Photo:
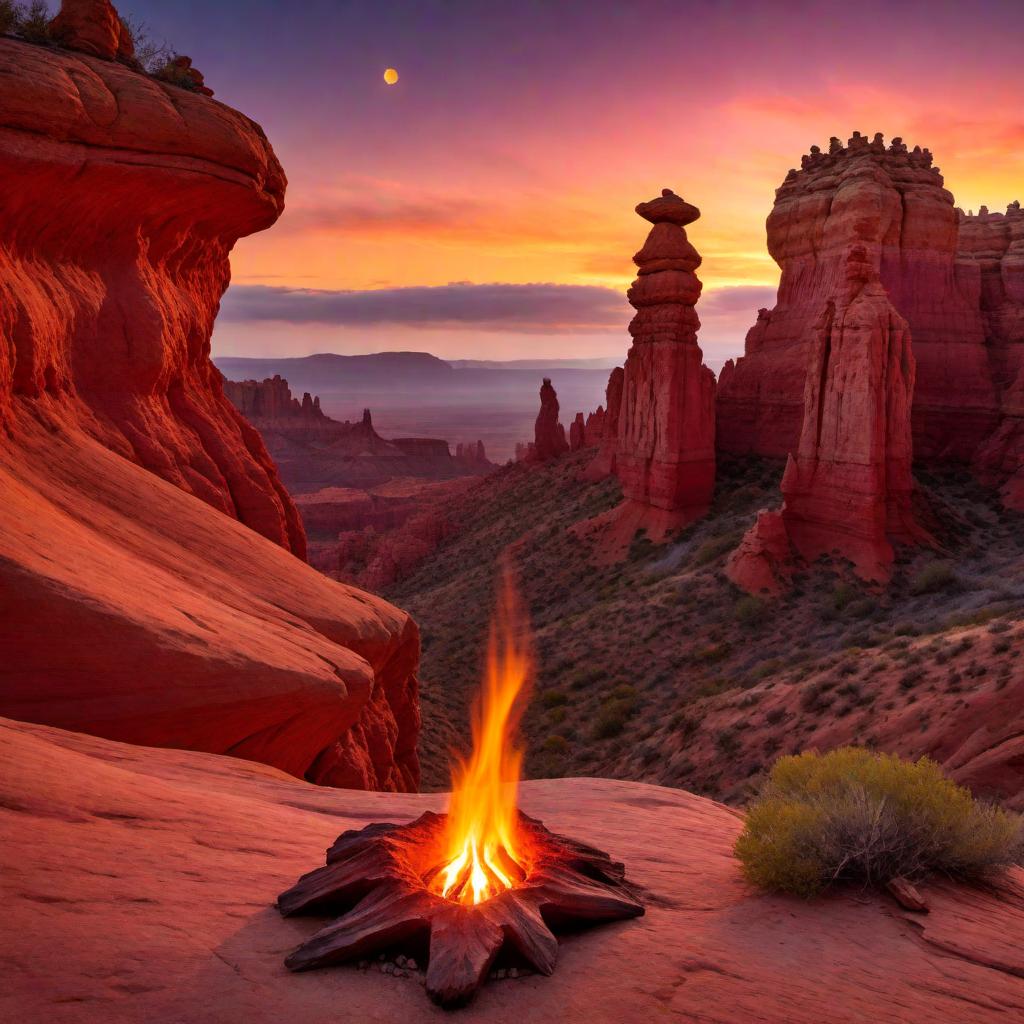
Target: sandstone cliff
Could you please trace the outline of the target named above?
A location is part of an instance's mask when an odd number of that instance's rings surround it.
[[[862,245],[893,305],[909,326],[918,368],[912,419],[915,456],[969,462],[999,422],[998,399],[986,353],[985,332],[979,307],[978,278],[958,257],[958,215],[929,152],[916,147],[910,152],[898,137],[886,148],[880,133],[870,140],[856,132],[846,146],[833,137],[827,154],[813,146],[798,170],[791,170],[779,190],[767,224],[768,249],[782,271],[775,308],[762,311],[746,338],[745,356],[722,369],[718,397],[718,445],[725,452],[786,456],[797,447],[803,416],[803,384],[814,326],[822,307],[843,277],[846,254],[851,245]]]
[[[258,434],[228,401],[209,357],[212,324],[229,277],[228,255],[237,238],[272,225],[282,210],[285,176],[258,125],[207,97],[163,83],[111,60],[0,38],[0,188],[5,212],[0,222],[0,526],[0,713],[139,743],[196,748],[260,760],[321,783],[394,789],[416,788],[418,630],[408,616],[384,602],[330,582],[303,564],[304,529]]]
[[[1009,205],[1005,214],[991,213],[983,207],[977,215],[960,215],[958,256],[962,274],[976,276],[993,382],[999,395],[999,426],[985,440],[974,456],[974,465],[985,482],[1001,486],[1004,501],[1013,508],[1024,509],[1024,214],[1018,201]]]

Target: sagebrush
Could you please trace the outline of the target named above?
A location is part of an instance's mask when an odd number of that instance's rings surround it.
[[[811,752],[778,760],[762,792],[749,809],[744,829],[734,848],[747,879],[760,887],[810,897],[841,880],[881,885],[899,876],[917,880],[935,872],[967,880],[979,879],[1019,861],[1024,853],[1024,827],[1020,816],[976,800],[969,791],[946,777],[941,768],[927,757],[911,763],[896,756],[850,747],[822,754]]]

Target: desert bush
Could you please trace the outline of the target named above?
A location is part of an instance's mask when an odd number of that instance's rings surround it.
[[[976,801],[967,789],[949,780],[936,763],[926,758],[914,762],[849,746],[823,755],[811,752],[779,759],[748,813],[746,823],[734,849],[747,879],[760,887],[811,897],[836,882],[851,881],[880,886],[899,875],[916,880],[936,871],[971,881],[1020,861],[1024,851],[1024,827],[1020,816]]]
[[[692,566],[699,567],[707,565],[734,549],[742,538],[742,534],[736,533],[730,533],[711,538],[702,543],[695,552],[692,559]]]
[[[603,703],[595,720],[592,731],[592,737],[599,740],[617,737],[622,733],[635,710],[636,700],[629,698],[612,698]]]
[[[10,0],[0,0],[0,35],[9,34],[13,32],[18,22],[20,5],[15,3]]]
[[[17,3],[8,4],[11,23],[9,30],[28,42],[39,44],[48,44],[54,41],[50,29],[51,16],[46,0],[31,0],[29,4]]]
[[[552,689],[543,691],[541,695],[541,702],[545,708],[553,708],[568,703],[568,697],[563,691]]]
[[[570,743],[564,736],[557,734],[553,734],[546,739],[542,745],[542,750],[547,753],[562,756],[568,754],[570,747]]]
[[[177,54],[164,42],[157,43],[151,34],[148,25],[129,15],[123,15],[121,20],[132,42],[135,58],[140,68],[149,74],[153,74],[170,63]]]
[[[956,574],[949,563],[935,561],[927,564],[914,575],[910,583],[910,591],[912,595],[918,596],[948,589],[957,582]]]
[[[739,624],[746,627],[756,627],[764,621],[767,615],[767,606],[765,602],[758,598],[750,595],[746,595],[738,600],[734,608],[734,616]]]

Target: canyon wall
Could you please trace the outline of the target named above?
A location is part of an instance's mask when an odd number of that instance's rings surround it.
[[[1013,508],[1024,509],[1024,214],[1018,201],[1009,204],[1005,214],[991,213],[983,206],[977,215],[960,215],[958,256],[962,272],[976,278],[993,382],[999,395],[999,424],[974,455],[974,466],[984,481],[1001,487],[1004,501]]]
[[[913,438],[916,457],[970,462],[984,439],[991,435],[999,418],[997,390],[992,379],[979,303],[979,274],[958,256],[959,217],[928,150],[909,151],[899,138],[886,147],[879,133],[871,140],[855,132],[846,147],[833,137],[827,154],[813,147],[798,170],[791,170],[779,190],[767,224],[768,249],[782,271],[775,308],[762,311],[746,338],[745,355],[721,371],[718,394],[718,444],[722,451],[784,457],[798,446],[803,418],[804,371],[809,361],[813,327],[824,304],[844,279],[846,254],[852,244],[862,246],[892,304],[909,325],[918,367],[913,410]]]
[[[141,74],[124,62],[2,38],[0,47],[0,190],[0,491],[0,680],[0,713],[137,743],[194,748],[259,760],[323,784],[409,790],[418,784],[417,629],[407,615],[379,600],[329,581],[304,564],[305,538],[301,522],[257,431],[232,407],[209,357],[212,325],[229,278],[228,254],[238,238],[272,225],[283,209],[285,177],[259,125],[221,103]]]

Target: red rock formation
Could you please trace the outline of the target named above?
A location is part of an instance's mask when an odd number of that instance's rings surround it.
[[[537,461],[546,461],[560,456],[570,450],[564,428],[559,421],[559,405],[556,393],[549,378],[544,378],[540,392],[541,407],[535,423],[535,440],[532,451],[532,457]]]
[[[584,447],[585,441],[586,422],[582,413],[577,413],[573,421],[570,426],[569,437],[569,446],[571,451],[577,451]]]
[[[229,277],[228,255],[237,238],[271,225],[282,209],[285,178],[260,127],[223,105],[158,82],[117,63],[0,38],[0,196],[0,494],[0,644],[4,676],[0,713],[138,743],[187,747],[247,757],[325,784],[409,790],[418,784],[417,630],[407,615],[377,599],[337,585],[305,565],[303,527],[258,434],[230,404],[208,356],[213,319]]]
[[[734,582],[753,591],[777,589],[769,582],[786,558],[784,536],[803,559],[809,562],[832,552],[853,562],[856,573],[866,580],[887,581],[893,557],[891,542],[914,543],[926,537],[914,522],[911,506],[912,476],[911,403],[914,390],[915,366],[907,323],[892,306],[866,248],[858,245],[848,250],[844,281],[822,309],[806,347],[810,356],[805,378],[803,426],[795,457],[791,454],[782,483],[784,502],[780,513],[762,513],[750,534],[730,560],[727,571]]]
[[[258,426],[262,421],[275,420],[303,420],[321,422],[327,419],[321,411],[319,396],[312,397],[307,391],[301,401],[293,397],[287,381],[278,374],[261,382],[250,380],[237,382],[224,379],[222,384],[225,395],[248,420]]]
[[[898,138],[886,149],[879,134],[871,141],[855,132],[846,148],[835,138],[827,154],[813,147],[799,170],[791,170],[779,190],[767,224],[768,249],[782,271],[777,302],[771,311],[762,311],[746,339],[746,355],[721,373],[718,403],[718,445],[722,451],[782,456],[795,449],[801,431],[804,378],[815,321],[843,275],[846,253],[851,245],[863,245],[894,307],[909,323],[918,365],[914,407],[914,446],[918,457],[970,461],[982,440],[994,430],[998,404],[986,356],[976,274],[965,273],[957,258],[958,222],[952,199],[928,150],[908,150]]]
[[[593,483],[606,478],[615,471],[615,461],[618,444],[618,434],[624,382],[624,367],[614,367],[610,374],[606,390],[606,399],[598,454],[582,473],[582,479]]]
[[[5,208],[0,240],[4,255],[0,283],[0,334],[8,340],[0,361],[0,419],[9,401],[36,400],[58,421],[78,423],[110,447],[303,557],[305,545],[301,524],[258,434],[239,416],[221,391],[220,376],[209,361],[209,341],[220,296],[229,281],[228,254],[237,238],[269,226],[281,212],[285,178],[269,146],[254,124],[231,109],[176,90],[171,101],[165,87],[120,65],[4,39],[0,45],[0,67],[13,83],[0,94],[0,123],[4,128],[0,182]],[[147,162],[150,153],[180,153],[156,174]],[[48,136],[63,148],[59,159],[45,142]]]
[[[605,423],[605,406],[599,405],[595,411],[588,414],[585,421],[583,443],[585,447],[596,447],[600,445],[604,435]]]
[[[699,255],[687,239],[685,226],[700,217],[699,210],[666,189],[659,198],[637,206],[636,212],[654,225],[642,249],[633,258],[640,271],[627,296],[637,312],[629,326],[633,342],[625,363],[614,470],[622,483],[625,502],[622,512],[655,539],[705,514],[710,503],[715,479],[715,376],[703,363],[696,335],[699,323],[694,307],[702,287],[694,272],[700,263]]]
[[[134,46],[131,36],[110,0],[62,0],[60,11],[50,23],[50,33],[64,47],[85,53],[104,60],[120,59],[129,62],[134,58]]]
[[[465,465],[476,469],[488,471],[495,467],[487,457],[483,441],[477,440],[476,442],[458,443],[456,447],[456,459]]]
[[[993,380],[999,395],[1000,424],[975,453],[974,466],[984,481],[1002,487],[1003,500],[1011,507],[1024,510],[1024,214],[1018,201],[1008,206],[1005,214],[992,214],[983,206],[977,215],[960,215],[959,254],[961,272],[977,275],[981,311]]]

